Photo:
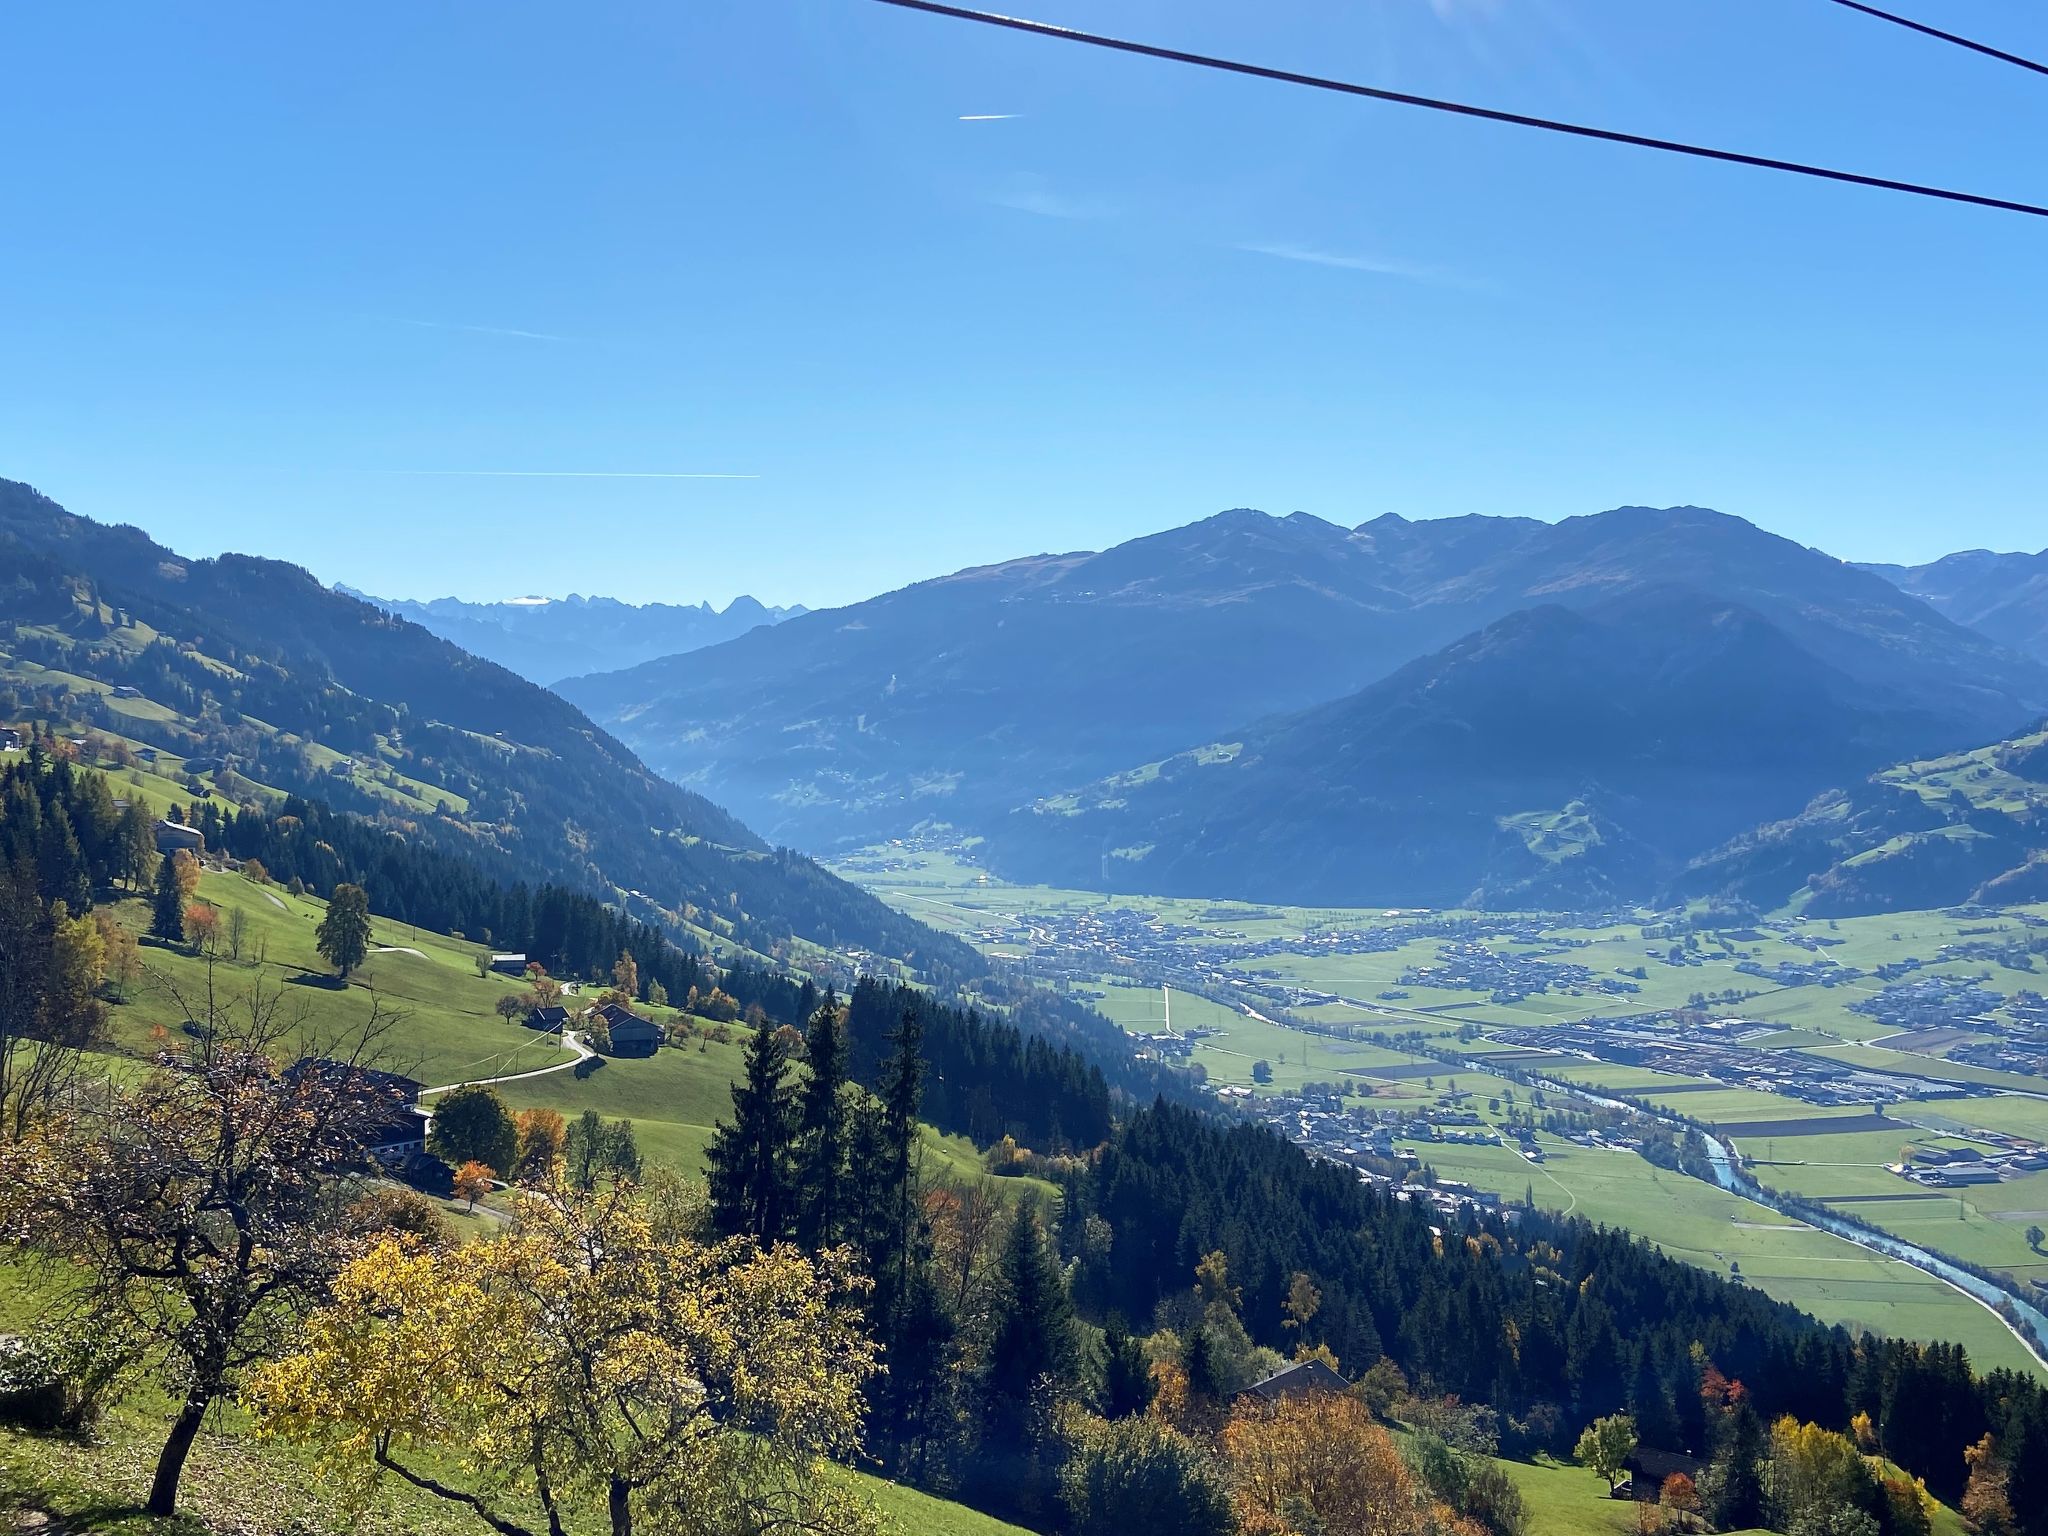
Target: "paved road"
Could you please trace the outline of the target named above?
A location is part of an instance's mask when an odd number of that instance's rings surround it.
[[[597,1054],[583,1042],[579,1033],[564,1030],[561,1040],[574,1054],[568,1059],[545,1067],[514,1073],[461,1081],[422,1089],[421,1097],[448,1092],[458,1087],[483,1084],[493,1084],[524,1080],[572,1069],[580,1062]]]

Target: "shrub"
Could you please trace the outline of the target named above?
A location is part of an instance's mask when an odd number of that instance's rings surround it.
[[[56,1350],[43,1341],[20,1336],[0,1337],[0,1422],[30,1432],[78,1434],[88,1430],[98,1417],[100,1392],[62,1368]]]

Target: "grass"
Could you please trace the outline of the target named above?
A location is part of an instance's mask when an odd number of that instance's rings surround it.
[[[1586,1217],[1643,1235],[1672,1256],[1745,1283],[1830,1323],[1885,1336],[1961,1342],[1980,1371],[2004,1366],[2048,1380],[2048,1368],[2039,1365],[1993,1314],[1937,1279],[1903,1262],[1888,1259],[1708,1184],[1649,1164],[1633,1153],[1583,1147],[1540,1135],[1547,1162],[1533,1166],[1509,1148],[1405,1143],[1444,1178],[1459,1179],[1517,1202],[1529,1191],[1539,1206]]]

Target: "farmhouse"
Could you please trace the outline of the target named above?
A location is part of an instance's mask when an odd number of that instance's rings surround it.
[[[1269,1402],[1277,1402],[1285,1398],[1320,1392],[1342,1393],[1349,1390],[1349,1384],[1341,1375],[1319,1359],[1312,1358],[1289,1366],[1274,1374],[1242,1389],[1233,1398],[1257,1397]]]
[[[611,1054],[625,1056],[654,1054],[662,1042],[665,1034],[659,1025],[632,1012],[619,1004],[607,1002],[591,1010],[592,1017],[606,1025],[611,1041]]]
[[[154,831],[154,842],[159,853],[168,854],[181,850],[188,850],[196,853],[204,847],[204,837],[199,829],[164,819],[157,822]]]
[[[492,971],[516,977],[524,975],[527,965],[527,956],[523,953],[493,953],[489,959],[489,967]]]
[[[289,1082],[307,1074],[343,1080],[353,1096],[369,1106],[375,1112],[362,1138],[365,1151],[381,1164],[397,1165],[423,1153],[431,1115],[418,1101],[424,1085],[410,1077],[323,1058],[304,1058],[285,1071]]]
[[[559,1004],[533,1008],[527,1015],[524,1021],[528,1028],[558,1033],[566,1026],[569,1016],[568,1010]]]

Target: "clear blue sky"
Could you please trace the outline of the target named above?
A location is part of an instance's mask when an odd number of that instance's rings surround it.
[[[1566,515],[1624,503],[1708,503],[1847,556],[1917,559],[1962,546],[2048,544],[2048,221],[1940,206],[1205,75],[842,0],[154,5],[130,2],[0,10],[0,469],[97,518],[134,521],[193,554],[245,548],[394,596],[607,592],[635,599],[840,602],[979,560],[1109,543],[1238,504],[1355,522],[1382,512]],[[1407,89],[2048,201],[2048,81],[1809,0],[1004,0],[1028,14]],[[2023,0],[1895,0],[2023,51],[2048,55],[2048,8]],[[753,475],[751,479],[579,478],[595,473]]]

